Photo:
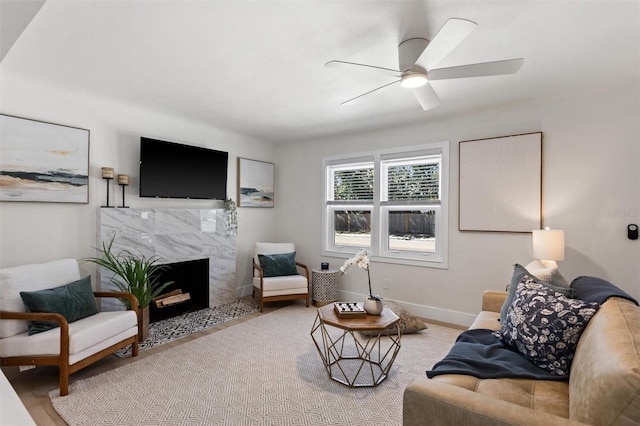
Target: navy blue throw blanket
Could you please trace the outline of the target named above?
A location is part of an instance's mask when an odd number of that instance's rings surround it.
[[[609,282],[599,278],[586,276],[581,276],[574,279],[569,286],[575,290],[575,299],[580,299],[587,302],[595,302],[601,305],[610,297],[618,297],[626,299],[638,305],[638,301],[633,298],[628,294],[616,286]]]
[[[445,358],[434,365],[433,369],[426,372],[429,378],[444,374],[460,374],[473,376],[482,379],[509,378],[526,378],[544,380],[567,381],[569,376],[558,376],[538,367],[526,358],[514,347],[505,345],[494,335],[492,330],[486,329],[472,329],[461,333],[449,353]]]
[[[525,378],[545,380],[567,381],[569,377],[554,375],[530,362],[514,347],[509,345],[505,346],[494,334],[493,330],[483,329],[475,329],[462,332],[457,339],[453,347],[445,358],[434,365],[433,369],[426,372],[429,378],[444,374],[459,374],[468,375],[482,379],[501,378]],[[618,297],[626,299],[638,305],[638,301],[622,290],[607,281],[595,277],[581,276],[572,281],[571,286],[575,291],[575,298],[588,302],[595,302],[602,305],[609,297]]]

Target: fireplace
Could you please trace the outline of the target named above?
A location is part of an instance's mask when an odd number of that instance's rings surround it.
[[[209,258],[165,264],[166,268],[158,271],[153,275],[158,277],[158,283],[174,281],[162,291],[162,295],[169,296],[151,303],[149,314],[151,323],[209,307]]]
[[[228,235],[225,225],[225,211],[221,209],[170,209],[98,208],[98,226],[97,247],[101,247],[102,243],[111,241],[116,236],[112,249],[116,253],[122,250],[128,250],[148,256],[158,256],[163,264],[186,262],[196,259],[208,259],[208,303],[202,307],[210,307],[237,300],[236,265],[236,236]],[[102,268],[97,268],[101,291],[114,291],[115,287],[111,281],[112,273]],[[116,298],[102,298],[102,310],[110,311],[123,309],[122,303]]]

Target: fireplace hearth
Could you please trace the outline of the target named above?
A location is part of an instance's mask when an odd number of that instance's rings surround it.
[[[185,297],[177,297],[173,296],[176,302],[165,305],[164,304],[151,302],[149,314],[151,323],[208,307],[209,295],[209,258],[165,264],[166,267],[161,270],[156,271],[153,277],[157,277],[158,283],[162,283],[171,281],[174,282],[163,290],[163,294],[177,293],[179,291]]]

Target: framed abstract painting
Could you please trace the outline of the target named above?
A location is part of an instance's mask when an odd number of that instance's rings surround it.
[[[71,203],[89,203],[88,177],[89,173],[89,130],[6,115],[0,115],[0,197],[0,201],[50,202]]]
[[[271,163],[243,158],[238,158],[238,207],[274,207],[275,164]]]

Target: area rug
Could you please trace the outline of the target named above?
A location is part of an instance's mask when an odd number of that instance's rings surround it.
[[[432,324],[420,333],[402,337],[400,350],[387,379],[376,388],[350,388],[329,379],[310,335],[317,309],[293,304],[180,345],[91,378],[71,382],[69,396],[60,397],[57,390],[50,392],[51,404],[68,425],[178,425],[195,424],[218,425],[400,425],[402,421],[402,395],[407,384],[446,355],[460,331]]]
[[[259,310],[259,305],[254,302],[240,299],[233,302],[219,305],[209,308],[187,313],[171,318],[152,323],[149,328],[149,337],[139,344],[139,351],[143,351],[221,324]],[[131,356],[131,347],[129,346],[114,353],[120,358]]]

